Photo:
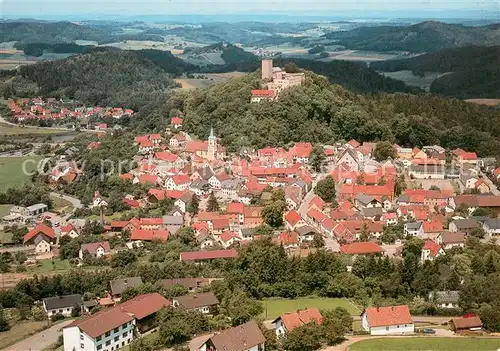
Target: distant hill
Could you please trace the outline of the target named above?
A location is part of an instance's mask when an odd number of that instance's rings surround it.
[[[107,34],[99,30],[87,26],[79,25],[69,22],[0,22],[0,42],[13,41],[18,41],[24,43],[71,43],[77,40],[86,40],[101,41],[108,37]]]
[[[500,45],[500,30],[497,25],[491,25],[484,27],[471,27],[455,24],[449,24],[433,21],[428,21],[409,26],[391,26],[369,27],[360,27],[349,31],[339,32],[332,32],[325,35],[326,38],[337,40],[336,44],[343,45],[348,49],[382,51],[395,51],[428,52],[437,51],[441,49],[465,46],[470,45]]]
[[[246,51],[241,48],[234,45],[220,42],[221,43],[217,43],[202,47],[194,48],[188,48],[185,50],[185,54],[202,54],[220,52],[222,58],[226,64],[233,64],[242,62],[253,61],[258,61],[258,57],[251,53]]]
[[[406,70],[412,71],[414,75],[420,76],[427,72],[451,73],[442,76],[433,81],[430,88],[431,92],[462,98],[496,98],[500,97],[500,46],[483,47],[479,46],[469,46],[467,47],[446,49],[436,52],[406,59],[392,60],[377,62],[373,62],[370,67],[379,71],[388,72],[392,72]]]
[[[22,95],[21,87],[17,87],[16,83],[34,82],[39,89],[32,94],[48,96],[73,98],[88,104],[108,106],[122,106],[136,109],[153,100],[155,96],[163,94],[166,89],[175,85],[174,81],[170,77],[163,69],[141,55],[131,51],[107,50],[101,49],[59,60],[43,62],[32,65],[22,67],[18,76],[10,80],[14,85],[14,90]]]

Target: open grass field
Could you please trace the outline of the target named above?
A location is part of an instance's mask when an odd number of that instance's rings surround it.
[[[350,351],[375,351],[379,350],[388,351],[397,351],[401,350],[408,351],[454,351],[463,350],[472,351],[479,350],[483,351],[496,350],[500,349],[500,338],[472,338],[458,337],[454,338],[438,337],[410,337],[408,338],[378,338],[369,340],[365,340],[355,343],[350,347]]]
[[[11,187],[20,187],[25,184],[30,182],[30,175],[23,171],[23,165],[26,161],[25,167],[24,167],[27,172],[33,171],[37,167],[38,161],[42,158],[40,157],[27,156],[29,157],[0,157],[0,191],[4,191]],[[27,160],[31,160],[35,162],[26,162]]]
[[[33,273],[54,273],[59,271],[59,272],[67,270],[71,267],[68,260],[62,260],[56,259],[55,261],[54,259],[54,264],[52,264],[52,260],[43,260],[39,261],[37,266],[33,266],[27,267],[28,272]]]
[[[489,106],[495,106],[500,105],[500,99],[468,99],[464,101],[473,103],[478,104]]]
[[[236,72],[220,73],[204,73],[203,75],[207,77],[207,79],[191,78],[180,78],[175,81],[182,85],[182,89],[205,88],[219,83],[235,77],[240,77],[245,75],[248,73],[234,71]]]
[[[391,72],[379,72],[383,75],[394,79],[400,80],[409,85],[418,87],[427,91],[429,91],[431,83],[442,74],[438,72],[426,72],[424,77],[420,77],[413,75],[412,71],[406,70],[401,71]]]
[[[0,349],[3,349],[23,339],[41,329],[48,324],[46,321],[24,321],[11,325],[10,330],[0,333]]]
[[[286,299],[275,299],[263,300],[264,310],[262,316],[265,320],[274,319],[283,314],[290,312],[294,312],[299,309],[310,308],[329,309],[333,309],[337,307],[343,307],[352,315],[358,315],[362,312],[346,299],[338,298],[301,298],[292,300]]]
[[[11,209],[12,205],[0,205],[0,217],[2,217],[8,215],[10,211],[10,207]]]
[[[72,211],[73,209],[73,205],[68,201],[64,199],[57,196],[51,196],[52,201],[53,205],[55,211],[60,212],[68,213]]]
[[[16,125],[12,125],[3,123],[0,123],[0,136],[24,136],[37,135],[45,136],[58,134],[67,134],[72,132],[67,132],[55,129],[42,128],[26,127]]]

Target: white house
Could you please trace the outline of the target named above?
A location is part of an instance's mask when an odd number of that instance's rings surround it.
[[[303,310],[300,310],[282,315],[273,321],[275,325],[275,330],[277,337],[282,336],[288,332],[292,331],[298,327],[309,323],[322,324],[323,320],[323,317],[317,308],[306,309],[307,308]]]
[[[79,252],[79,259],[83,259],[85,251],[86,252],[87,252],[91,255],[97,258],[103,257],[104,256],[109,255],[110,251],[110,244],[107,240],[103,242],[99,242],[93,243],[82,244],[80,249]]]
[[[410,223],[405,223],[404,226],[404,232],[406,236],[410,236],[419,237],[423,236],[424,233],[423,224],[422,222],[412,222]]]
[[[446,250],[448,250],[454,247],[462,247],[462,249],[465,245],[465,234],[460,232],[443,232],[438,235],[436,240],[438,244],[439,244]]]
[[[485,221],[483,225],[483,228],[487,236],[491,238],[500,235],[500,219],[496,218],[498,219],[490,219]]]
[[[429,293],[429,300],[434,302],[438,307],[445,308],[458,308],[459,306],[459,291],[435,291],[437,292],[433,292]]]
[[[362,315],[362,326],[364,330],[369,332],[372,335],[383,335],[406,334],[414,334],[414,325],[407,305],[401,305],[399,306],[375,307],[366,308]]]
[[[72,313],[74,308],[82,309],[83,303],[83,299],[81,295],[77,294],[73,295],[69,295],[52,297],[43,299],[43,307],[49,318],[54,315],[60,313],[66,317],[70,317]]]
[[[426,240],[421,252],[421,261],[423,262],[428,261],[426,260],[432,261],[436,258],[445,254],[445,252],[441,246],[437,243],[431,240]]]

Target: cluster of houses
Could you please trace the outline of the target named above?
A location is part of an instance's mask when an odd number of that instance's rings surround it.
[[[13,114],[16,121],[21,122],[34,119],[47,120],[62,120],[70,118],[80,119],[94,117],[110,117],[118,119],[124,116],[129,116],[133,115],[134,111],[129,109],[106,107],[90,107],[82,106],[74,107],[75,103],[72,101],[67,102],[53,98],[39,98],[8,100],[8,107]]]
[[[255,89],[251,91],[252,96],[251,98],[251,102],[272,101],[278,98],[279,94],[284,90],[294,86],[298,86],[302,84],[305,79],[305,73],[289,73],[278,67],[273,67],[273,61],[270,59],[264,59],[261,63],[261,78],[267,89]]]

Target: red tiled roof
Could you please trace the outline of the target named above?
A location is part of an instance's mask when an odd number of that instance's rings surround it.
[[[23,238],[25,242],[29,241],[37,235],[41,233],[47,236],[52,239],[54,239],[55,234],[53,229],[42,223],[37,225],[36,226],[36,227],[31,230],[26,234],[25,234]]]
[[[73,226],[70,224],[66,224],[68,225],[62,226],[60,229],[62,234],[63,233],[69,233],[72,229],[73,231]]]
[[[131,199],[124,199],[123,202],[133,208],[139,207],[140,205],[139,201]]]
[[[172,178],[173,182],[177,185],[190,183],[191,181],[188,175],[173,175]]]
[[[281,316],[280,317],[288,332],[289,332],[302,325],[310,323],[321,324],[323,321],[323,317],[317,308],[309,308],[311,309],[299,310],[297,312],[287,313]]]
[[[252,96],[259,97],[274,97],[274,91],[272,90],[259,90],[255,89],[251,91],[252,95]]]
[[[319,223],[320,223],[327,218],[326,217],[322,212],[315,208],[310,208],[307,213],[307,216],[311,218],[315,221]]]
[[[436,257],[439,252],[441,248],[441,246],[437,243],[431,240],[426,240],[424,245],[423,250],[429,250],[432,257]]]
[[[204,251],[182,252],[180,254],[180,260],[183,261],[212,260],[210,259],[236,258],[238,257],[237,251],[233,249],[223,250]]]
[[[133,175],[129,173],[123,173],[125,174],[120,174],[120,178],[123,180],[131,180],[133,179]]]
[[[129,221],[111,221],[110,226],[113,228],[122,228],[126,227],[129,223]]]
[[[354,148],[358,148],[360,145],[361,144],[357,141],[353,139],[352,139],[348,142],[346,143],[348,144]]]
[[[169,232],[166,230],[146,230],[138,229],[134,228],[131,233],[131,240],[142,240],[146,241],[157,240],[167,241],[168,240]]]
[[[241,239],[240,238],[236,233],[228,231],[224,231],[220,236],[220,239],[225,242],[227,242],[233,238],[237,239]]]
[[[139,320],[151,315],[157,312],[164,307],[172,305],[172,302],[166,299],[158,293],[149,293],[147,294],[139,295],[121,304],[117,305],[117,307],[126,312],[134,315]]]
[[[178,156],[179,155],[168,152],[155,152],[154,157],[154,158],[159,160],[171,162],[175,162],[178,158]]]
[[[179,117],[173,117],[171,120],[171,124],[174,125],[182,125],[183,123],[183,119]]]
[[[325,205],[325,201],[324,201],[317,195],[315,195],[311,200],[309,204],[309,208],[311,208],[313,205],[320,209],[322,209]]]
[[[148,174],[143,174],[138,176],[139,182],[142,184],[146,184],[148,183],[153,185],[157,183],[159,179],[160,178],[156,175]]]
[[[148,193],[150,196],[154,196],[157,200],[163,200],[165,197],[165,191],[161,189],[150,188],[148,192]]]
[[[234,213],[243,214],[244,212],[244,204],[239,202],[231,202],[230,204],[229,202],[227,209],[227,213]]]
[[[140,225],[163,225],[163,219],[161,218],[141,218],[140,221]]]
[[[296,211],[294,210],[290,210],[285,216],[285,220],[292,225],[294,225],[299,222],[301,218],[300,214]]]
[[[214,229],[222,229],[229,228],[229,218],[225,218],[223,217],[221,218],[215,218],[211,220],[213,228]]]
[[[368,321],[370,327],[375,327],[397,325],[408,324],[412,324],[413,322],[407,305],[402,305],[398,306],[374,307],[367,308],[365,311]]]
[[[121,309],[119,305],[112,308],[105,309],[94,314],[72,322],[64,328],[77,327],[91,337],[95,338],[124,324],[134,320],[134,316]]]
[[[426,221],[423,223],[424,233],[438,233],[443,231],[444,229],[442,223],[436,220],[432,220],[434,221]]]
[[[354,255],[355,254],[360,255],[367,254],[382,253],[384,250],[379,245],[374,242],[354,242],[354,243],[343,245],[340,246],[340,251],[345,254],[350,254]]]
[[[298,236],[296,232],[282,232],[279,237],[280,241],[281,244],[285,245],[289,245],[298,244],[299,240],[298,241]]]

